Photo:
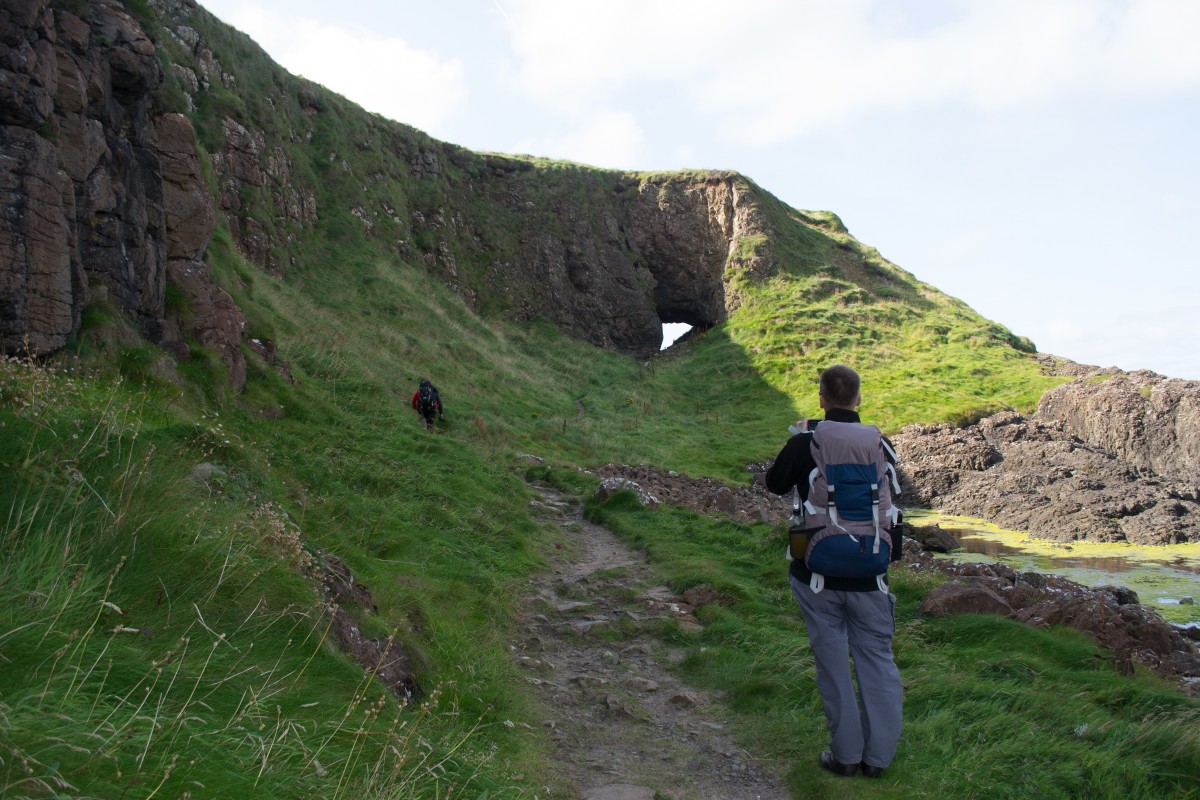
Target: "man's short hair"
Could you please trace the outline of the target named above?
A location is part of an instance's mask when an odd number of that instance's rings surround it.
[[[852,409],[856,406],[860,391],[861,382],[858,373],[849,366],[842,364],[836,364],[825,369],[820,375],[820,394],[825,397],[830,405],[841,408]]]

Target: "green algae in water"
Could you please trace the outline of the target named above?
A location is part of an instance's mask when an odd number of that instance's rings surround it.
[[[1002,562],[1019,571],[1059,574],[1085,586],[1120,585],[1134,590],[1142,603],[1151,606],[1167,620],[1177,624],[1200,623],[1200,605],[1180,603],[1187,598],[1200,599],[1200,543],[1154,546],[1080,541],[1064,542],[1033,538],[1024,532],[1002,529],[978,519],[914,510],[905,512],[907,521],[920,526],[936,525],[956,536],[965,549],[941,557],[957,561],[983,563]]]

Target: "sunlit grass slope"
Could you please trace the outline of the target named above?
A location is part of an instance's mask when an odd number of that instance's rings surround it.
[[[7,360],[0,388],[6,522],[0,541],[0,734],[8,750],[0,785],[12,796],[179,796],[188,791],[242,797],[444,797],[451,785],[468,796],[543,797],[555,780],[538,716],[506,654],[512,605],[558,534],[531,519],[524,453],[543,457],[553,466],[539,477],[587,494],[596,481],[572,468],[622,460],[746,481],[745,463],[772,456],[796,411],[816,412],[805,392],[788,395],[790,372],[766,378],[761,353],[739,342],[741,317],[645,364],[566,339],[548,324],[516,326],[485,322],[420,270],[347,246],[333,269],[282,282],[245,266],[221,231],[209,253],[214,269],[254,319],[278,343],[279,369],[247,350],[251,374],[245,395],[231,395],[215,359],[201,348],[180,366],[127,332],[120,318],[97,302],[71,351],[45,367]],[[673,511],[645,512],[617,504],[603,520],[646,551],[673,587],[710,582],[751,604],[707,611],[701,639],[665,632],[706,652],[682,665],[691,680],[725,689],[751,746],[789,762],[798,786],[811,779],[807,755],[819,742],[819,713],[804,683],[803,637],[789,600],[772,526],[709,521]],[[1003,765],[1035,758],[1022,719],[1006,705],[981,773],[960,774],[955,734],[978,710],[938,688],[952,663],[985,694],[1008,691],[956,636],[956,621],[938,622],[934,636],[913,612],[924,583],[906,582],[902,641],[913,711],[909,737],[922,755],[898,772],[898,796],[1000,792]],[[1156,708],[1153,725],[1121,719],[1118,749],[1111,718],[1090,703],[1061,715],[1099,732],[1078,743],[1054,739],[1076,775],[1098,758],[1105,781],[1135,796],[1181,796],[1179,775],[1161,773],[1167,755],[1191,769],[1193,704],[1150,680],[1124,683],[1082,643],[1050,681],[1028,684],[1020,708],[1032,709],[1058,692],[1094,693],[1097,679],[1139,708]],[[407,709],[330,644],[326,617],[311,563],[335,554],[373,591],[379,613],[351,608],[366,636],[394,636],[407,650],[427,695]],[[422,430],[408,401],[419,377],[433,378],[445,395],[447,419],[437,434]],[[1098,784],[1040,773],[1029,779],[1062,795]],[[1010,659],[1031,659],[1045,644],[1020,637],[1004,641]],[[747,292],[746,317],[776,285],[805,285],[803,276],[766,284],[761,297]],[[956,771],[928,788],[916,766]],[[1157,764],[1130,772],[1112,760],[1115,753]],[[198,463],[217,468],[204,482],[189,478]],[[869,357],[868,349],[830,353],[852,362]],[[1169,750],[1158,751],[1159,730],[1175,731]]]
[[[863,374],[863,416],[889,432],[913,422],[968,422],[1006,408],[1029,412],[1044,390],[1064,380],[1044,375],[1028,354],[1035,352],[1033,343],[986,319],[961,302],[920,281],[850,236],[837,217],[826,212],[802,212],[791,209],[760,189],[758,205],[774,229],[773,239],[756,244],[780,266],[767,280],[731,280],[741,302],[728,323],[729,337],[745,351],[747,360],[767,384],[795,401],[797,413],[819,416],[815,390],[820,370],[833,363],[849,363]]]
[[[5,360],[0,389],[3,530],[0,543],[0,795],[11,796],[413,797],[444,797],[454,785],[479,793],[504,790],[522,768],[528,746],[508,723],[525,715],[502,637],[513,588],[539,563],[545,535],[528,517],[525,485],[488,443],[486,426],[462,422],[474,435],[430,435],[418,427],[408,406],[407,358],[423,348],[404,348],[400,330],[378,343],[354,313],[341,319],[270,286],[258,286],[265,300],[287,300],[290,314],[273,319],[291,343],[286,349],[298,386],[258,363],[247,396],[231,398],[200,350],[178,384],[161,355],[135,343],[101,345],[91,335],[122,324],[93,313],[92,329],[78,344],[80,363],[64,359],[51,368]],[[329,621],[312,564],[336,555],[373,591],[379,613],[353,608],[365,636],[396,636],[408,652],[427,694],[408,709],[330,644]],[[443,321],[449,346],[473,344],[450,317],[423,307],[429,322]],[[429,339],[431,367],[444,347]],[[189,477],[206,463],[206,481]]]

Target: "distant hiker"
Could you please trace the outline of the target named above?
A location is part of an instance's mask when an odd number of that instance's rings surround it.
[[[422,379],[417,390],[412,397],[412,406],[420,414],[427,429],[433,429],[435,417],[439,420],[444,420],[442,402],[438,391],[428,379]]]
[[[865,777],[879,778],[895,756],[902,725],[902,684],[891,646],[895,628],[895,596],[889,592],[886,573],[889,561],[899,560],[902,546],[898,510],[891,498],[900,491],[894,473],[895,453],[876,427],[863,425],[856,410],[861,402],[859,374],[841,363],[821,372],[819,398],[826,419],[799,422],[765,477],[768,490],[779,495],[794,493],[794,516],[789,538],[789,584],[805,619],[815,663],[816,682],[830,732],[829,748],[818,759],[819,766],[839,776],[852,777],[860,770]]]

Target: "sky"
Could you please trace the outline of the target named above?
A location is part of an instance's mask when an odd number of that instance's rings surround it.
[[[199,0],[206,9],[248,34],[287,70],[324,85],[375,112],[472,150],[535,155],[624,170],[722,169],[738,171],[794,208],[836,212],[856,238],[902,268],[1036,344],[1038,350],[1088,364],[1200,379],[1200,206],[1200,0],[491,0]]]

